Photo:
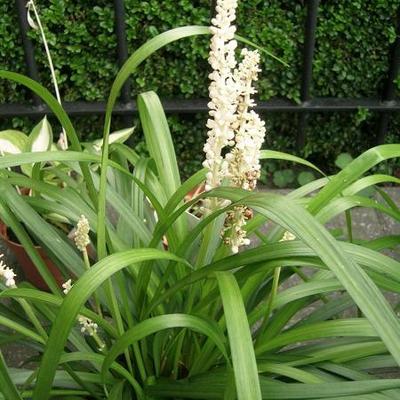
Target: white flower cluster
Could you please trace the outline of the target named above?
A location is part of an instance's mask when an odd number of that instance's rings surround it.
[[[233,253],[237,253],[242,245],[250,245],[250,240],[246,236],[246,232],[242,229],[248,219],[251,218],[252,214],[251,210],[244,206],[236,206],[228,212],[225,220],[224,227],[222,230],[222,234],[224,238],[224,243],[229,246],[230,246]]]
[[[239,91],[237,117],[234,123],[235,135],[235,143],[233,149],[225,157],[228,162],[228,176],[234,186],[242,188],[246,190],[253,190],[260,175],[260,149],[264,140],[266,130],[264,121],[261,120],[257,113],[249,109],[255,105],[251,95],[257,92],[251,84],[258,79],[260,56],[258,51],[250,51],[244,48],[242,51],[243,60],[235,71],[235,82],[237,82]]]
[[[15,281],[16,274],[14,272],[12,268],[7,267],[3,260],[1,260],[2,259],[4,255],[0,253],[0,276],[5,282],[6,287],[15,287],[16,282]]]
[[[97,333],[98,327],[98,325],[88,318],[83,316],[79,316],[78,320],[81,326],[81,332],[88,335],[92,336]]]
[[[90,228],[89,223],[87,219],[84,215],[81,215],[78,221],[75,234],[74,236],[74,240],[77,248],[81,251],[85,251],[87,246],[90,242],[89,234]]]
[[[206,158],[203,164],[209,171],[206,178],[206,191],[219,186],[226,175],[227,169],[227,164],[222,155],[222,149],[227,146],[233,144],[234,134],[233,123],[236,119],[237,99],[237,87],[235,83],[232,71],[236,66],[235,51],[238,43],[234,39],[235,27],[232,23],[236,17],[237,0],[218,0],[216,8],[217,12],[216,17],[212,19],[212,24],[211,31],[213,34],[211,41],[211,47],[209,57],[209,62],[213,70],[210,75],[211,83],[209,88],[210,102],[208,103],[210,119],[207,120],[208,134],[208,139],[204,147]]]
[[[62,284],[63,292],[66,296],[72,288],[73,284],[72,286],[72,280],[70,279],[68,280]]]
[[[208,133],[208,139],[204,147],[206,158],[202,166],[208,168],[205,190],[210,190],[221,185],[223,179],[227,179],[231,185],[247,190],[253,190],[260,175],[260,149],[266,133],[265,124],[255,111],[249,109],[256,105],[251,97],[257,92],[251,84],[258,79],[260,56],[257,51],[242,50],[241,54],[243,59],[236,68],[235,50],[238,43],[234,40],[235,26],[231,25],[235,18],[237,0],[218,0],[216,9],[217,15],[212,21],[213,26],[211,30],[213,34],[209,62],[214,71],[210,75],[211,82],[209,92],[211,100],[209,106],[211,118],[207,121]],[[233,253],[238,252],[239,247],[250,243],[243,228],[251,212],[247,207],[240,206],[228,213],[222,233],[224,237],[224,242],[231,246]],[[209,201],[204,202],[206,211],[211,210],[221,204]],[[232,149],[223,157],[223,150],[227,147]]]
[[[296,239],[296,236],[292,233],[288,231],[285,231],[285,232],[283,236],[280,240],[281,242],[284,241],[291,241]]]

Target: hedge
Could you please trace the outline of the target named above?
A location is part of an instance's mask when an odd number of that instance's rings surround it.
[[[313,96],[346,97],[380,97],[388,67],[390,45],[395,41],[396,12],[400,4],[400,0],[330,0],[321,2],[319,9],[312,92]],[[114,19],[113,2],[104,0],[77,2],[62,0],[37,0],[50,44],[63,97],[67,101],[82,100],[91,101],[104,100],[117,71],[116,38],[114,32]],[[263,56],[262,75],[258,83],[259,96],[263,100],[276,96],[298,101],[300,96],[301,68],[304,22],[306,13],[305,0],[241,0],[238,14],[238,33],[263,46],[287,62],[291,67],[286,67],[271,58]],[[207,96],[207,64],[208,42],[206,37],[182,40],[159,52],[144,64],[133,80],[132,97],[140,91],[155,90],[163,97],[194,98]],[[363,110],[353,113],[310,114],[308,118],[307,142],[302,154],[330,169],[338,152],[348,151],[355,156],[375,141],[379,116]],[[209,25],[210,1],[200,0],[125,0],[127,35],[130,52],[155,35],[173,27],[191,24]],[[184,116],[170,116],[171,130],[177,143],[181,162],[186,175],[198,167],[202,157],[201,150],[206,131],[204,127],[206,115]],[[14,2],[0,0],[0,68],[26,73]],[[298,115],[290,114],[267,114],[268,137],[266,146],[289,151],[294,149]],[[0,103],[27,102],[30,96],[22,90],[1,80],[0,85]],[[33,30],[30,34],[35,44],[41,82],[51,89],[50,77],[38,33]],[[82,135],[98,136],[101,131],[101,117],[78,119],[77,124]],[[399,141],[400,117],[394,116],[391,120],[387,141]],[[12,126],[28,130],[32,123],[27,119],[15,118],[2,122],[1,127]],[[116,127],[127,122],[116,118]],[[140,129],[135,143],[140,143]]]

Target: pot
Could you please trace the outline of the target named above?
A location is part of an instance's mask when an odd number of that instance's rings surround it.
[[[22,245],[11,240],[8,234],[8,228],[0,219],[0,237],[6,244],[11,251],[15,256],[24,274],[26,280],[39,289],[47,291],[50,290],[41,276],[34,263],[33,263]],[[64,279],[58,268],[48,256],[42,247],[36,245],[35,248],[60,287],[64,281]]]

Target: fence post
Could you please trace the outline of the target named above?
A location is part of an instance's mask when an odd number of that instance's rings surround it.
[[[303,54],[302,80],[300,96],[303,105],[307,104],[311,99],[310,90],[311,92],[312,77],[313,61],[315,46],[315,42],[317,19],[319,0],[308,0],[307,5],[307,13],[305,27],[305,36]],[[304,111],[300,116],[298,133],[296,143],[296,147],[298,152],[304,147],[305,141],[305,131],[307,120],[307,116]]]
[[[383,90],[382,101],[385,103],[389,103],[395,101],[396,89],[395,80],[398,75],[400,71],[400,7],[397,12],[396,31],[396,39],[391,48],[390,55],[390,62],[387,79]],[[391,114],[388,112],[383,112],[380,118],[378,132],[377,143],[380,144],[384,143],[386,134],[388,129],[390,117]]]
[[[213,18],[216,14],[216,8],[217,0],[211,0],[210,13],[210,18]]]
[[[39,81],[38,70],[34,55],[34,47],[32,42],[28,36],[28,31],[30,28],[27,19],[27,6],[26,8],[27,0],[16,0],[16,5],[18,17],[18,21],[20,30],[24,53],[25,60],[27,67],[28,76],[34,80]],[[34,104],[37,106],[41,104],[40,98],[34,94],[32,96]]]
[[[124,0],[114,0],[115,16],[115,29],[117,40],[117,49],[118,61],[119,67],[123,67],[122,66],[128,57],[128,51],[126,34],[125,19],[125,11]],[[130,100],[130,84],[128,80],[124,85],[121,91],[121,96],[124,103],[128,103]]]

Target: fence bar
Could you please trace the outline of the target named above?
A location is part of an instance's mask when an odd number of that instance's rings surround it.
[[[34,46],[27,33],[30,28],[27,19],[27,15],[26,0],[16,0],[16,5],[17,9],[18,19],[23,47],[25,60],[27,67],[28,76],[34,80],[39,81],[38,70],[34,55]],[[34,95],[32,97],[35,105],[42,104],[38,96]]]
[[[383,92],[382,101],[391,103],[390,102],[394,101],[396,93],[396,85],[394,81],[397,77],[400,71],[400,7],[397,12],[396,31],[396,40],[391,48],[390,63],[387,80],[384,88]],[[380,118],[377,141],[379,145],[384,142],[386,134],[388,130],[390,117],[390,113],[383,113]]]
[[[122,66],[128,57],[128,49],[126,36],[125,17],[125,13],[124,0],[114,0],[115,16],[115,30],[117,38],[117,45],[118,63],[120,67]],[[121,97],[123,102],[128,103],[130,100],[130,85],[128,79],[125,83],[121,91]]]
[[[313,61],[315,46],[315,42],[317,19],[319,0],[308,0],[307,5],[307,14],[305,26],[305,35],[303,55],[303,72],[300,96],[303,104],[308,102],[311,98],[310,91],[311,91],[312,77]],[[302,113],[300,116],[298,133],[296,143],[297,150],[303,149],[305,142],[305,135],[306,121],[307,117],[306,113]]]
[[[210,16],[211,18],[215,17],[216,13],[216,8],[217,0],[211,0],[210,12]]]
[[[395,100],[388,102],[383,102],[379,99],[364,99],[315,98],[300,105],[285,99],[271,99],[267,101],[259,102],[255,109],[261,113],[266,112],[294,112],[302,114],[313,112],[352,112],[357,111],[360,107],[382,113],[400,111],[400,100]],[[162,99],[162,103],[165,111],[170,114],[185,114],[204,113],[208,112],[207,99],[182,100]],[[51,114],[47,107],[42,106],[38,107],[20,104],[4,104],[0,106],[0,117],[23,116],[40,116],[44,114]],[[80,116],[85,115],[102,115],[105,111],[105,102],[64,102],[63,106],[70,115]],[[114,109],[114,115],[124,115],[129,116],[137,113],[136,103],[133,101],[126,103],[117,103]]]

